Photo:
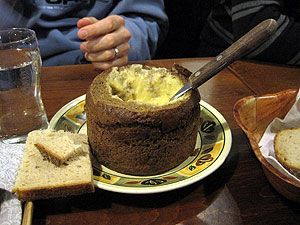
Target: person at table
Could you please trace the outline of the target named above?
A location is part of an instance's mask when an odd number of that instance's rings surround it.
[[[168,19],[164,9],[164,0],[141,0],[137,1],[131,0],[49,0],[0,0],[0,28],[13,27],[27,27],[35,30],[38,40],[44,66],[65,65],[79,64],[83,63],[90,62],[97,68],[102,69],[106,69],[113,66],[118,66],[125,65],[129,60],[134,61],[151,59],[155,54],[157,48],[164,38],[168,30]]]
[[[267,62],[299,66],[300,64],[300,1],[296,0],[263,0],[259,1],[255,0],[223,0],[219,1],[214,1],[211,12],[207,19],[201,34],[200,46],[197,52],[198,56],[215,56],[224,50],[230,45],[262,21],[266,19],[272,18],[276,20],[278,24],[277,32],[261,46],[247,55],[246,58]]]

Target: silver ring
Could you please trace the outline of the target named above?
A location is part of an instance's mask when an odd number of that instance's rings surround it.
[[[116,48],[114,48],[115,56],[115,58],[117,58],[119,54],[119,50],[116,46]]]

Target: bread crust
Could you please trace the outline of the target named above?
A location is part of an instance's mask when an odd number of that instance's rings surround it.
[[[188,97],[184,98],[180,101],[175,101],[169,104],[158,106],[147,104],[132,102],[126,102],[118,98],[112,97],[110,88],[107,83],[107,77],[112,70],[110,69],[102,73],[96,77],[87,91],[85,108],[87,117],[87,132],[92,152],[98,161],[111,169],[124,173],[136,175],[152,175],[164,172],[173,168],[181,163],[191,155],[195,154],[194,150],[200,117],[200,105],[199,107],[200,95],[197,89],[187,93]],[[172,70],[172,74],[178,76],[184,83],[187,82],[187,77],[176,70]],[[153,67],[144,66],[144,68],[150,69]],[[126,68],[122,66],[119,70]]]
[[[40,144],[39,143],[35,143],[37,144],[34,144],[36,148],[37,148],[44,158],[51,162],[57,166],[61,166],[64,162],[64,158],[63,160],[59,155],[55,154]]]
[[[34,200],[43,199],[55,198],[64,197],[72,195],[78,195],[95,192],[94,191],[94,185],[89,182],[85,182],[87,183],[79,183],[69,184],[64,186],[60,186],[54,187],[56,186],[41,188],[13,188],[12,193],[17,195],[18,199],[21,201],[30,201]]]

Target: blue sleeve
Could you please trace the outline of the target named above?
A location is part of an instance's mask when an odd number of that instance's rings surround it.
[[[115,14],[123,16],[125,20],[125,25],[127,29],[131,32],[132,36],[129,42],[131,47],[129,54],[129,61],[151,59],[155,54],[156,50],[159,45],[163,41],[166,36],[168,29],[168,18],[164,10],[164,0],[141,0],[137,1],[133,0],[124,0],[120,1],[110,14]]]
[[[125,21],[125,25],[131,33],[129,59],[130,61],[151,59],[154,55],[158,46],[164,39],[168,30],[168,19],[164,9],[164,0],[140,0],[136,1],[132,0],[102,0],[92,1],[93,5],[87,5],[88,1],[66,1],[68,4],[59,3],[51,4],[44,1],[16,1],[19,5],[18,9],[23,9],[24,12],[20,12],[13,9],[16,5],[11,7],[4,1],[0,0],[0,28],[18,26],[25,26],[35,30],[38,38],[44,66],[58,65],[79,64],[85,61],[83,52],[78,49],[81,41],[77,35],[77,28],[76,24],[79,19],[86,16],[90,16],[95,17],[100,20],[108,15],[119,15],[124,17]],[[117,4],[112,4],[117,1]]]

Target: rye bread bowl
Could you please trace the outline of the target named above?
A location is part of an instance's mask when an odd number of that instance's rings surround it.
[[[136,175],[153,175],[162,173],[171,169],[177,166],[183,162],[190,156],[196,154],[195,146],[200,118],[200,105],[199,107],[200,96],[198,91],[194,90],[187,93],[182,97],[175,101],[161,105],[156,105],[134,101],[125,101],[113,93],[114,92],[108,82],[113,70],[118,72],[131,69],[132,65],[110,69],[103,72],[94,79],[87,92],[85,109],[87,118],[87,132],[92,152],[97,161],[110,169],[122,173]],[[178,77],[183,84],[186,82],[190,72],[182,69],[180,74],[177,69],[168,70],[164,68],[158,68],[162,69],[162,73],[166,72]],[[144,70],[155,70],[155,67],[134,64]],[[178,90],[167,90],[175,92]]]

